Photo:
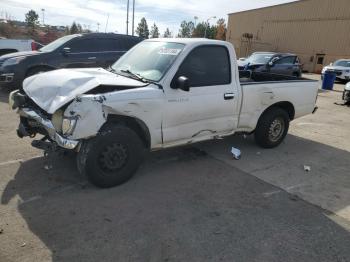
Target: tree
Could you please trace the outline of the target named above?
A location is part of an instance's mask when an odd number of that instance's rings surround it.
[[[39,24],[39,16],[34,10],[30,10],[29,12],[25,14],[25,21],[27,25],[28,28],[32,31],[34,31],[36,26]]]
[[[163,36],[165,38],[171,38],[172,36],[171,32],[170,32],[169,28],[166,28],[166,29]]]
[[[150,37],[153,38],[159,38],[160,35],[159,30],[156,24],[154,23],[152,27],[151,28]]]
[[[184,38],[188,38],[192,37],[192,35],[194,28],[194,23],[192,21],[186,22],[188,21],[182,21],[179,32],[178,37]]]
[[[194,30],[193,29],[192,37],[200,37],[200,38],[204,37],[205,31],[205,29],[207,25],[205,22],[200,22],[200,24],[199,22]],[[208,36],[208,31],[207,34]]]
[[[77,25],[74,21],[71,26],[69,32],[70,30],[70,34],[75,34],[79,32],[79,30]]]
[[[226,28],[225,19],[222,18],[217,21],[217,27],[215,39],[222,40],[226,40],[226,33],[227,29]]]
[[[137,30],[136,28],[136,33],[140,36],[138,37],[147,38],[145,39],[149,38],[149,31],[146,19],[143,17],[138,25]]]

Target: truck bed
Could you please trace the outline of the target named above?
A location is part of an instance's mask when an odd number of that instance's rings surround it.
[[[289,81],[287,82],[299,81],[297,82],[304,81],[311,81],[315,82],[315,80],[311,80],[306,78],[300,78],[292,76],[275,74],[264,72],[254,72],[247,70],[243,70],[239,72],[240,83],[243,85],[252,84],[256,84],[260,82],[266,83],[267,82],[284,82]]]
[[[239,71],[240,75],[240,80],[242,91],[242,101],[239,125],[239,130],[248,132],[254,130],[260,115],[263,113],[264,109],[278,102],[281,103],[289,103],[293,108],[294,114],[294,118],[309,114],[313,112],[318,90],[318,81],[308,79],[289,76],[266,73],[246,71]]]

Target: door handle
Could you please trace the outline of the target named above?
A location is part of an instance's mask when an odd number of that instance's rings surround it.
[[[229,100],[234,99],[235,95],[234,93],[225,93],[224,96],[224,100]]]
[[[89,60],[93,60],[97,58],[95,57],[88,57]]]

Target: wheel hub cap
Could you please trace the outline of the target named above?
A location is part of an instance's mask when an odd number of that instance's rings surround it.
[[[102,168],[107,171],[114,171],[119,169],[123,167],[126,163],[126,162],[128,155],[127,148],[123,145],[118,143],[114,143],[114,144],[107,146],[101,153],[99,159],[99,163],[101,167]]]
[[[271,124],[269,130],[269,138],[272,142],[276,142],[277,141],[283,136],[284,130],[284,123],[283,119],[279,118],[276,118]]]

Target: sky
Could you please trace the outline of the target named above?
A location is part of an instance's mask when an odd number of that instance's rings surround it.
[[[45,9],[44,14],[45,24],[56,25],[71,25],[73,21],[80,23],[83,27],[88,28],[93,31],[97,31],[98,27],[100,32],[109,32],[126,33],[126,6],[127,0],[0,0],[0,18],[5,18],[6,14],[17,20],[24,21],[25,17],[25,13],[32,9],[36,11],[39,15],[40,22],[42,22],[43,14],[42,9]],[[216,16],[217,18],[224,18],[227,22],[227,14],[240,11],[295,1],[296,0],[194,0],[135,0],[135,30],[141,18],[145,17],[150,28],[153,23],[156,23],[162,35],[167,26],[173,34],[177,34],[182,20],[194,21],[194,16],[198,17],[198,21],[206,21],[209,17]],[[129,35],[131,32],[132,0],[130,0],[130,12]],[[209,21],[212,23],[217,19],[213,19]]]

